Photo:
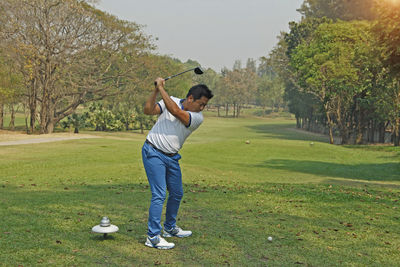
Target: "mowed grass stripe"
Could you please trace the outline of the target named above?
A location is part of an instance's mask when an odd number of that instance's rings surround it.
[[[68,266],[72,265],[93,266],[97,265],[128,266],[154,265],[167,266],[353,266],[396,266],[400,259],[400,218],[399,214],[400,182],[399,149],[390,147],[352,147],[327,145],[325,137],[294,131],[294,120],[253,118],[233,119],[206,117],[205,122],[187,141],[181,153],[185,193],[178,222],[180,226],[191,229],[195,234],[189,239],[171,239],[177,246],[171,251],[158,251],[144,246],[150,193],[141,161],[141,148],[146,135],[123,133],[95,133],[103,138],[5,147],[0,147],[0,222],[1,266],[20,265],[32,266],[41,265]],[[102,216],[109,216],[114,224],[120,226],[120,231],[106,240],[90,231],[91,227],[99,223]],[[271,243],[266,240],[268,236],[275,238]]]

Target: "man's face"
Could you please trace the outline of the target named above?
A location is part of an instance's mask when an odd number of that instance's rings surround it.
[[[195,112],[199,112],[203,110],[207,104],[209,100],[209,99],[204,96],[203,95],[200,99],[194,100],[192,95],[190,95],[187,99],[187,110],[190,111]]]

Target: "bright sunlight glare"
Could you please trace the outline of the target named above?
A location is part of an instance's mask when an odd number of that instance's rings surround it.
[[[384,0],[392,4],[396,5],[400,4],[400,0]]]

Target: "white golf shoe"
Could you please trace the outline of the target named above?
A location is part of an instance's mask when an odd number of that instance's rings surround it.
[[[164,237],[171,237],[173,236],[183,238],[183,237],[187,237],[192,235],[192,231],[182,230],[180,227],[176,226],[170,230],[164,229],[163,234]]]
[[[162,249],[172,249],[175,245],[174,243],[170,243],[168,242],[163,238],[159,235],[158,235],[151,238],[148,236],[146,240],[145,245],[153,248]]]

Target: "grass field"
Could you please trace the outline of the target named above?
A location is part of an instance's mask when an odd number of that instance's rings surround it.
[[[400,259],[400,149],[386,146],[367,146],[357,147],[328,145],[325,137],[294,131],[295,121],[286,119],[256,118],[230,119],[207,117],[204,124],[187,141],[181,152],[185,194],[179,216],[179,226],[192,230],[193,236],[186,239],[169,238],[177,245],[173,250],[161,251],[144,247],[150,192],[141,161],[141,147],[145,139],[144,135],[129,133],[94,133],[102,138],[76,140],[38,144],[0,147],[0,266],[177,266],[398,266]],[[119,225],[120,231],[104,240],[102,236],[91,233],[91,227],[99,223],[102,216],[109,216],[113,224]],[[267,241],[268,236],[274,237],[272,242]]]

